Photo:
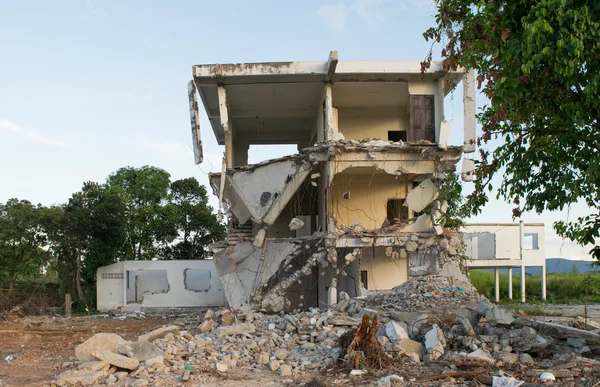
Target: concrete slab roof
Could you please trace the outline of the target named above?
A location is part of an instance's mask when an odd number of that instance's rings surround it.
[[[196,65],[192,67],[193,78],[218,143],[224,144],[224,135],[219,112],[218,86],[225,86],[230,120],[233,130],[239,134],[246,132],[261,133],[260,139],[254,138],[252,143],[293,143],[306,137],[305,132],[312,129],[315,123],[317,108],[323,101],[323,84],[331,81],[334,85],[334,103],[340,105],[357,106],[356,97],[374,104],[380,99],[388,104],[405,104],[407,100],[407,82],[436,81],[446,74],[440,62],[433,62],[425,74],[421,74],[421,61],[338,61],[337,52],[332,50],[327,61],[279,62]],[[447,94],[462,80],[465,71],[459,70],[452,77],[445,79]],[[380,94],[378,100],[375,91]]]

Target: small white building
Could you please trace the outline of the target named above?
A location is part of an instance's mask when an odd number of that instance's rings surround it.
[[[494,269],[495,281],[495,301],[499,302],[499,269],[508,269],[509,283],[509,298],[512,298],[512,268],[520,268],[523,280],[521,284],[521,301],[525,303],[525,267],[542,267],[542,286],[541,293],[542,299],[546,300],[546,262],[544,228],[544,223],[479,223],[477,224],[466,224],[462,229],[465,246],[465,253],[469,259],[467,266],[472,269],[479,268]]]
[[[138,309],[142,307],[213,307],[226,305],[226,297],[213,260],[167,260],[165,261],[125,261],[102,267],[97,270],[97,310],[104,311],[118,309],[124,307],[131,309]]]

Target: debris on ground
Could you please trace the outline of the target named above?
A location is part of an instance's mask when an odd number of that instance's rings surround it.
[[[114,334],[99,333],[80,344],[75,351],[79,361],[76,366],[60,374],[53,383],[57,386],[86,385],[136,386],[160,386],[179,385],[185,381],[201,384],[219,383],[236,376],[237,372],[266,373],[298,385],[327,385],[350,383],[375,386],[477,386],[483,385],[514,386],[535,386],[554,376],[553,385],[594,386],[600,379],[600,334],[570,326],[528,319],[489,302],[469,289],[454,289],[445,277],[426,276],[413,279],[391,291],[375,292],[364,297],[343,299],[335,308],[324,310],[315,308],[294,314],[237,313],[228,309],[207,312],[197,317],[159,327],[140,336],[137,340],[127,341]]]

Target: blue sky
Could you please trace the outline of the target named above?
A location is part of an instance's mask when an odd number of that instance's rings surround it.
[[[435,12],[431,0],[267,1],[105,1],[101,0],[27,1],[2,2],[0,6],[0,162],[1,167],[0,202],[16,197],[47,205],[64,202],[87,180],[103,182],[108,174],[123,166],[152,165],[166,169],[175,179],[193,176],[207,184],[206,172],[219,170],[223,149],[216,144],[205,114],[200,115],[206,160],[199,168],[193,162],[186,86],[194,64],[242,62],[326,60],[330,50],[338,50],[340,60],[423,60],[431,45],[422,39],[422,32],[432,25]],[[546,256],[586,259],[588,250],[558,238],[550,228],[554,220],[586,214],[586,206],[573,206],[570,213],[525,214],[525,222],[546,222]],[[446,118],[454,127],[450,143],[462,144],[462,96],[459,90],[446,100]],[[471,220],[485,222],[511,222],[511,205],[493,200],[480,216]],[[251,148],[250,161],[274,157],[291,149]]]

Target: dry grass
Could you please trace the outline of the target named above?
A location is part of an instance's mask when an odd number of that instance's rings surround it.
[[[55,289],[41,286],[30,285],[23,288],[12,290],[0,290],[0,319],[5,319],[13,315],[17,316],[30,315],[39,315],[50,314],[61,306],[61,302]]]

